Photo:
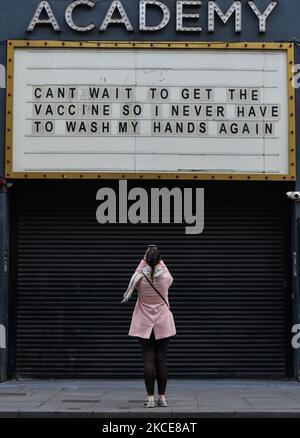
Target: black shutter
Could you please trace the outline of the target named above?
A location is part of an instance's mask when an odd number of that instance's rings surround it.
[[[122,306],[120,302],[133,271],[143,255],[147,244],[156,242],[175,280],[169,294],[178,334],[171,340],[168,354],[169,376],[174,378],[237,377],[287,378],[289,350],[288,334],[290,313],[289,262],[289,202],[284,199],[288,184],[265,182],[130,181],[127,187],[205,187],[205,220],[204,233],[197,235],[186,235],[183,224],[99,224],[96,220],[96,191],[102,186],[118,187],[118,181],[16,181],[13,190],[16,248],[14,274],[16,305],[16,339],[15,376],[24,378],[142,378],[142,364],[140,348],[135,338],[127,336],[135,299]]]

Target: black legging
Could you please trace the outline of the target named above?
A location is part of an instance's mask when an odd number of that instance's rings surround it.
[[[154,336],[153,329],[151,335],[149,339],[142,338],[138,338],[139,341],[142,348],[144,360],[144,378],[147,391],[149,395],[154,395],[154,372],[156,369],[156,373],[158,388],[158,394],[165,394],[168,373],[166,360],[169,338],[164,338],[156,340]]]

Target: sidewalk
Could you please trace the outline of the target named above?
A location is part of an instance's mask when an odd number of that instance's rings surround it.
[[[103,417],[107,418],[120,417],[144,417],[161,418],[196,417],[236,417],[275,416],[300,417],[300,383],[293,381],[207,380],[169,380],[168,385],[167,397],[169,402],[168,408],[144,408],[143,403],[145,396],[144,382],[140,380],[63,380],[50,381],[23,380],[19,381],[8,381],[0,384],[0,417]]]

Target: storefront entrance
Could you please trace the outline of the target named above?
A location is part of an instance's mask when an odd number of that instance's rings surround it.
[[[168,361],[170,378],[286,378],[291,376],[291,355],[289,343],[291,323],[290,248],[290,203],[285,194],[290,188],[288,183],[262,182],[128,181],[128,187],[203,187],[205,191],[205,220],[203,233],[196,235],[185,235],[184,224],[99,224],[96,220],[96,192],[102,186],[117,187],[118,181],[15,181],[11,194],[11,229],[12,245],[11,312],[12,378],[142,378],[142,364],[140,348],[135,338],[128,337],[128,333],[135,297],[126,305],[119,304],[128,282],[149,243],[157,243],[174,279],[169,295],[178,333],[170,343]]]

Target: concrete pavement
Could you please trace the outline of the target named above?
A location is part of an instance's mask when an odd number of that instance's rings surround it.
[[[167,390],[167,398],[170,405],[166,408],[144,408],[143,403],[145,396],[144,382],[140,380],[57,380],[53,381],[22,380],[0,383],[0,417],[97,417],[108,418],[141,417],[145,418],[212,417],[279,417],[300,417],[300,383],[292,381],[217,380],[169,380]]]

